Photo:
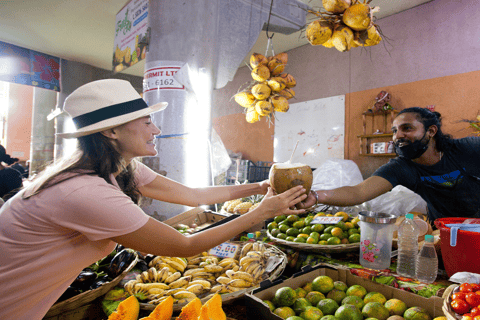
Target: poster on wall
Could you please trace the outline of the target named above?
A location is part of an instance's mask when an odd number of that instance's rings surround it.
[[[326,160],[330,158],[344,159],[345,114],[345,95],[331,97],[291,104],[288,113],[282,113],[278,112],[275,114],[274,151],[274,162],[285,162],[289,161],[293,153],[292,163],[301,163],[309,165],[312,168],[317,168]]]
[[[116,16],[115,35],[113,57],[112,63],[114,72],[117,73],[145,59],[147,47],[148,11],[148,0],[131,0],[124,6]]]
[[[8,82],[33,86],[56,91],[60,91],[60,58],[28,49],[24,48],[0,41],[0,81]]]

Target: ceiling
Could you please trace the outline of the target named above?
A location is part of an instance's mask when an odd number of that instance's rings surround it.
[[[28,0],[9,0],[0,2],[0,41],[41,52],[72,61],[80,62],[100,68],[110,70],[112,69],[112,60],[115,20],[116,15],[129,0]],[[377,19],[392,15],[433,0],[373,0],[369,5],[379,7],[380,11],[375,14]],[[273,45],[276,53],[287,51],[308,43],[301,31],[289,35],[275,34],[273,41]],[[253,52],[265,53],[267,45],[267,36],[262,32],[248,56]],[[143,61],[123,71],[123,73],[135,75],[143,77],[144,67]],[[300,0],[316,10],[323,9],[321,0]],[[307,22],[314,20],[314,16],[308,13]]]

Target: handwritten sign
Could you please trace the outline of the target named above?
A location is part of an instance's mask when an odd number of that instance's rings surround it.
[[[314,224],[336,224],[344,218],[342,217],[338,217],[320,216],[322,217],[317,217],[314,219],[313,219],[311,223]]]
[[[209,250],[209,254],[215,256],[224,258],[231,257],[231,258],[235,257],[236,253],[239,248],[239,245],[231,243],[225,242]]]

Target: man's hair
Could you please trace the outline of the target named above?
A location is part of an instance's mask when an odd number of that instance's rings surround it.
[[[443,151],[451,145],[452,136],[450,134],[446,134],[442,132],[442,118],[440,113],[435,111],[431,111],[426,108],[414,107],[410,107],[400,111],[397,116],[401,114],[408,113],[414,113],[418,121],[422,123],[426,131],[430,126],[435,125],[437,128],[437,132],[434,137],[436,144],[436,149],[439,151]]]

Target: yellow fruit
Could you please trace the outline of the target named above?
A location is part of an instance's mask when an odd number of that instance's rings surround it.
[[[280,59],[276,58],[274,58],[270,60],[267,65],[271,75],[274,76],[281,74],[284,70],[285,66]]]
[[[308,25],[306,29],[306,37],[310,44],[315,45],[320,45],[324,43],[331,38],[333,31],[333,27],[331,23],[325,20],[315,20]]]
[[[335,47],[337,50],[342,52],[347,51],[351,48],[353,43],[354,35],[352,30],[346,26],[342,25],[338,25],[335,29],[332,36],[332,42]]]
[[[367,30],[355,32],[354,37],[354,43],[358,45],[359,46],[373,46],[379,43],[382,39],[382,38],[375,25],[371,25]]]
[[[252,108],[248,108],[248,110],[246,114],[246,121],[249,123],[254,123],[259,121],[261,116],[257,113],[254,107],[250,107]]]
[[[260,203],[256,203],[254,204],[249,208],[249,212],[252,211],[260,205]]]
[[[333,215],[337,217],[341,217],[343,218],[342,220],[343,222],[347,222],[347,221],[349,217],[349,215],[345,212],[340,211],[334,214],[336,215]]]
[[[253,68],[255,68],[259,66],[260,65],[266,65],[268,61],[266,57],[264,55],[257,53],[253,53],[250,58],[250,66]]]
[[[295,97],[295,91],[292,89],[287,87],[279,92],[278,95],[279,95],[286,98],[287,100],[292,98]]]
[[[227,211],[229,213],[233,213],[234,208],[243,201],[241,199],[237,199],[230,202],[226,210],[224,211]]]
[[[359,31],[366,30],[370,25],[372,21],[372,10],[368,4],[364,3],[357,2],[357,3],[353,5],[346,9],[343,15],[342,21],[348,26],[354,30]]]
[[[270,95],[271,94],[271,90],[269,86],[268,85],[264,83],[262,83],[254,85],[251,91],[254,97],[259,100],[263,100],[267,99]]]
[[[234,213],[240,214],[244,214],[244,213],[248,212],[249,208],[254,204],[250,202],[243,202],[239,204],[234,208]]]
[[[323,7],[324,7],[326,11],[334,13],[343,13],[351,4],[351,0],[322,0]]]
[[[276,58],[280,60],[284,65],[286,65],[288,61],[288,54],[284,52],[283,52],[281,53],[280,53],[274,56],[274,58]]]
[[[332,43],[332,37],[321,45],[327,48],[333,48],[334,46],[333,41]]]
[[[279,76],[284,79],[286,83],[286,87],[291,88],[296,86],[296,81],[294,77],[290,74],[286,73],[282,74]]]
[[[280,96],[274,96],[270,99],[273,106],[273,110],[277,112],[287,112],[289,109],[289,104],[287,100],[287,98]]]
[[[247,108],[252,106],[254,105],[256,100],[255,99],[254,95],[250,92],[244,91],[246,92],[241,92],[236,94],[234,97],[235,101],[240,105],[243,107]]]
[[[286,81],[284,78],[280,77],[274,77],[268,80],[267,79],[267,84],[271,89],[273,91],[277,92],[283,90],[286,86]]]
[[[257,81],[261,82],[265,81],[270,78],[271,73],[268,67],[264,65],[259,65],[259,66],[254,68],[251,73],[252,78]]]
[[[267,116],[272,113],[273,109],[272,103],[268,102],[270,101],[261,100],[263,101],[258,101],[255,105],[255,111],[261,116]]]

